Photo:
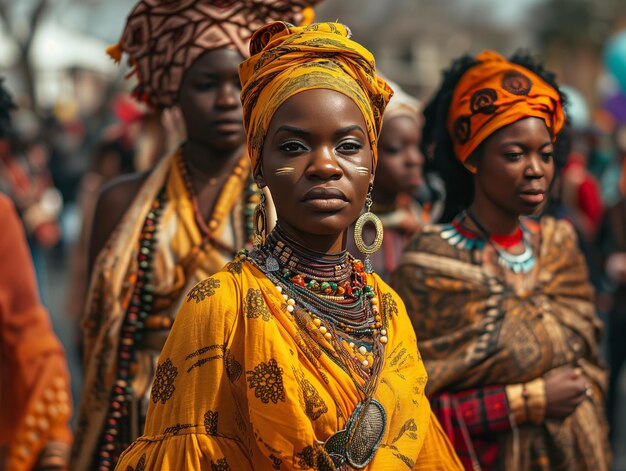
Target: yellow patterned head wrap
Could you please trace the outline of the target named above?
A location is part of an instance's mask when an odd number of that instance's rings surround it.
[[[314,89],[328,89],[340,92],[352,99],[361,111],[365,120],[375,167],[377,162],[377,142],[381,127],[383,112],[393,92],[386,82],[376,75],[374,57],[368,50],[350,39],[350,31],[346,26],[336,23],[320,23],[302,27],[296,27],[284,22],[273,22],[257,30],[250,42],[250,58],[240,64],[239,73],[242,89],[241,97],[244,113],[244,124],[247,134],[248,152],[254,169],[258,165],[268,129],[273,116],[282,103],[292,96],[302,91]]]

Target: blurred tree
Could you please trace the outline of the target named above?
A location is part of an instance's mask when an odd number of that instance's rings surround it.
[[[36,33],[49,9],[51,3],[50,0],[23,0],[16,2],[9,0],[0,0],[0,20],[5,33],[12,38],[19,51],[16,66],[21,75],[28,94],[32,101],[33,109],[36,109],[37,98],[36,77],[34,68],[30,58],[31,50]]]

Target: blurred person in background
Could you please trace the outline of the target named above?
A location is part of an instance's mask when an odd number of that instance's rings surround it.
[[[0,191],[11,198],[23,223],[35,268],[39,287],[43,286],[43,251],[51,248],[58,244],[62,235],[59,219],[63,206],[62,196],[53,181],[49,166],[49,149],[40,137],[40,127],[31,109],[16,109],[16,115],[10,130],[0,138]]]
[[[422,120],[420,102],[406,93],[395,83],[388,81],[394,93],[385,111],[380,139],[378,145],[380,160],[376,175],[376,184],[372,192],[373,203],[371,209],[380,219],[384,228],[384,235],[381,249],[370,257],[372,264],[383,280],[387,280],[394,268],[406,244],[422,225],[428,222],[428,212],[420,205],[415,197],[419,187],[423,182],[422,168],[425,161],[420,149]],[[375,232],[373,227],[368,226],[363,229],[365,240],[373,240]],[[348,250],[352,253],[358,253],[354,240],[350,236]]]
[[[607,209],[600,238],[605,257],[605,274],[610,302],[608,309],[607,334],[608,348],[608,359],[610,366],[609,387],[607,405],[607,412],[611,426],[611,436],[615,439],[618,426],[618,400],[620,392],[619,380],[623,372],[626,361],[626,344],[624,340],[626,336],[626,124],[622,124],[616,130],[615,136],[617,156],[616,160],[621,166],[618,188],[621,198]],[[619,445],[613,441],[614,446]]]
[[[596,179],[587,167],[589,155],[591,151],[591,139],[592,135],[590,111],[584,97],[573,87],[563,86],[562,91],[566,98],[567,107],[566,111],[569,119],[569,137],[571,141],[571,147],[566,164],[561,173],[561,200],[567,211],[570,220],[588,245],[595,240],[603,215],[603,203],[600,188]]]
[[[66,470],[72,438],[69,423],[71,412],[71,401],[69,393],[69,381],[64,351],[53,331],[46,311],[39,298],[33,265],[22,224],[10,199],[0,193],[0,314],[0,469],[10,471],[53,470]],[[14,106],[9,95],[0,83],[0,139],[4,140],[12,132],[9,113]]]
[[[217,271],[248,243],[252,234],[250,217],[260,198],[251,178],[249,160],[245,152],[238,66],[247,53],[247,44],[254,30],[272,19],[283,19],[297,24],[303,17],[303,9],[316,1],[219,2],[206,0],[162,3],[142,0],[131,10],[120,42],[108,51],[118,61],[126,52],[139,82],[134,92],[138,99],[159,110],[178,106],[185,125],[186,141],[170,156],[163,159],[151,170],[113,180],[102,190],[96,206],[89,250],[90,288],[82,322],[85,376],[72,457],[72,470],[112,470],[121,452],[142,433],[156,362],[180,306],[189,288]]]
[[[126,94],[118,94],[114,99],[112,107],[117,121],[103,130],[100,142],[96,144],[91,157],[91,169],[82,176],[76,198],[81,222],[81,228],[70,258],[67,300],[68,316],[74,321],[79,320],[84,309],[89,280],[88,263],[89,242],[94,221],[94,212],[99,193],[106,184],[117,177],[139,171],[149,171],[164,154],[166,133],[160,123],[160,113],[150,111],[143,105]]]
[[[538,221],[528,218],[544,206],[556,169],[555,141],[565,123],[562,97],[553,76],[526,54],[518,53],[508,60],[490,50],[475,57],[464,56],[453,63],[434,97],[425,110],[425,145],[434,145],[434,159],[447,186],[448,203],[457,214],[450,224],[426,226],[407,248],[392,278],[392,285],[405,302],[420,340],[420,349],[429,373],[429,394],[437,414],[467,470],[548,470],[555,469],[607,471],[610,466],[604,405],[607,374],[599,359],[599,323],[583,257],[578,248],[574,231],[568,222],[545,216]]]

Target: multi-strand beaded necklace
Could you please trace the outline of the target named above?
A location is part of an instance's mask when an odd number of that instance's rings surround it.
[[[346,366],[365,380],[377,377],[381,367],[384,347],[388,340],[385,322],[380,311],[380,302],[372,286],[368,285],[362,262],[353,258],[345,251],[333,254],[318,253],[306,248],[288,237],[279,225],[268,237],[265,245],[251,254],[251,260],[266,273],[286,302],[286,309],[295,315],[304,314],[310,318],[308,324],[322,341],[320,344],[345,370]]]
[[[440,236],[451,245],[461,249],[471,251],[475,249],[482,250],[487,242],[493,247],[498,256],[498,262],[502,267],[515,273],[528,273],[534,268],[536,261],[526,227],[522,223],[513,234],[497,235],[488,232],[471,211],[467,210],[458,214],[451,223],[442,227]],[[517,255],[511,254],[506,250],[519,244],[523,243],[524,251]],[[463,223],[466,218],[472,221],[481,233],[474,232]]]
[[[373,287],[367,284],[367,276],[362,262],[353,258],[345,251],[333,254],[319,253],[304,247],[286,235],[278,224],[263,246],[254,250],[249,258],[275,285],[277,291],[284,298],[286,311],[291,314],[306,343],[313,343],[352,378],[354,385],[361,394],[361,399],[341,430],[336,431],[323,444],[336,469],[362,469],[372,460],[383,438],[387,422],[385,408],[374,397],[383,367],[385,346],[388,342],[386,319],[381,313],[379,300]]]

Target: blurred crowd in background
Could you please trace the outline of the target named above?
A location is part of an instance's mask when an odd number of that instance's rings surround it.
[[[0,191],[9,195],[21,216],[32,253],[42,297],[69,358],[74,398],[79,396],[81,377],[77,333],[89,278],[86,257],[94,203],[101,187],[115,176],[149,169],[163,156],[171,152],[185,136],[176,108],[160,115],[129,97],[133,82],[123,80],[127,70],[116,67],[105,54],[105,47],[118,38],[130,4],[123,0],[0,0],[0,72],[17,105],[13,115],[14,135],[0,142]],[[613,370],[613,390],[619,391],[619,373],[626,359],[626,192],[626,2],[618,0],[440,0],[343,0],[328,1],[315,10],[319,20],[336,20],[350,25],[355,38],[374,53],[381,71],[417,99],[426,101],[441,79],[441,70],[455,57],[465,52],[475,53],[490,47],[506,55],[522,47],[536,53],[566,86],[571,124],[570,155],[555,194],[561,216],[569,218],[577,229],[597,294],[599,316],[606,322],[605,355]],[[444,197],[440,185],[425,165],[426,176],[416,197],[424,207],[431,208],[430,219],[436,219],[438,211],[432,211]],[[626,469],[626,406],[611,411],[618,425],[614,431],[616,469]]]

